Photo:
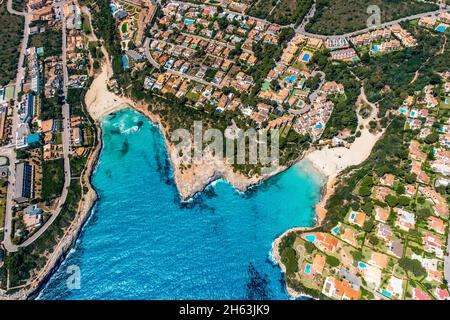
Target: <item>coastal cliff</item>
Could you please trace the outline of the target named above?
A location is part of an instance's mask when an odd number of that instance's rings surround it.
[[[65,231],[63,236],[47,257],[46,265],[39,270],[38,275],[25,286],[12,293],[8,293],[4,292],[0,295],[0,299],[17,300],[34,299],[38,296],[40,291],[47,281],[54,273],[70,251],[74,245],[85,224],[89,218],[93,207],[98,197],[96,192],[91,183],[91,176],[95,169],[102,146],[101,141],[101,128],[97,127],[97,144],[89,155],[84,169],[80,177],[83,194],[79,203],[76,215],[69,227]]]
[[[269,174],[255,175],[249,177],[237,171],[229,164],[222,159],[211,156],[206,161],[194,162],[188,167],[182,167],[181,160],[174,145],[170,143],[170,133],[168,128],[164,126],[161,118],[156,114],[150,111],[148,105],[143,102],[137,102],[127,97],[117,95],[109,89],[107,83],[113,72],[107,62],[102,65],[101,71],[95,78],[91,86],[86,95],[86,103],[88,111],[94,120],[99,121],[108,114],[115,112],[127,107],[130,107],[144,115],[154,124],[158,126],[164,138],[166,149],[172,164],[174,179],[181,198],[184,201],[188,200],[203,189],[212,182],[219,179],[223,179],[229,182],[235,188],[240,191],[244,192],[250,187],[259,183],[274,175],[287,169],[287,166],[280,166],[275,170]]]

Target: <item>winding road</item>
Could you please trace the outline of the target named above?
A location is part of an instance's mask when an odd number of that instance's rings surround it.
[[[12,243],[12,232],[13,197],[15,182],[15,170],[16,154],[14,150],[17,138],[17,129],[19,125],[18,102],[18,94],[22,89],[22,85],[25,74],[24,62],[28,43],[29,35],[30,14],[27,12],[20,12],[14,9],[12,5],[12,0],[8,0],[7,5],[7,9],[10,14],[17,15],[24,17],[24,31],[20,47],[20,51],[17,69],[14,98],[14,103],[12,113],[12,139],[11,144],[0,149],[0,155],[7,157],[9,160],[9,167],[8,188],[7,193],[5,214],[4,231],[4,236],[3,245],[6,250],[12,252],[17,251],[17,246]]]
[[[66,200],[71,180],[70,160],[69,155],[71,151],[70,132],[70,109],[68,103],[65,101],[62,107],[62,113],[63,119],[62,124],[63,128],[62,133],[63,155],[64,161],[64,184],[61,196],[58,200],[58,205],[56,209],[52,211],[49,219],[31,236],[17,247],[25,247],[29,245],[39,238],[48,228],[59,215]],[[66,99],[68,91],[67,50],[67,35],[66,22],[63,7],[66,1],[62,1],[59,3],[62,16],[62,52],[63,74],[63,94]]]

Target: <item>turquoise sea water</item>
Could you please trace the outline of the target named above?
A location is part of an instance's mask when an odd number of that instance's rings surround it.
[[[297,165],[243,194],[237,192],[228,184],[220,181],[212,185],[188,203],[181,203],[172,178],[172,171],[160,132],[141,115],[127,108],[102,120],[104,145],[98,167],[93,176],[93,183],[100,196],[92,214],[73,250],[41,292],[40,299],[266,299],[288,299],[280,269],[270,258],[271,244],[276,237],[291,227],[312,225],[314,216],[312,208],[320,196],[320,179],[308,168]],[[81,276],[80,289],[71,290],[67,288],[68,266],[79,266]]]

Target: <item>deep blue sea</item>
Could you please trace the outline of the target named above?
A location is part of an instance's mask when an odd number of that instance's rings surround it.
[[[76,245],[40,294],[41,299],[288,299],[280,268],[271,261],[270,253],[273,240],[287,229],[296,226],[311,226],[314,218],[313,207],[320,197],[321,178],[304,164],[295,166],[243,194],[238,192],[230,185],[221,181],[214,183],[188,203],[180,202],[162,137],[157,127],[151,124],[145,117],[129,108],[102,119],[104,145],[98,166],[93,176],[93,184],[100,197]],[[67,289],[68,266],[78,266],[80,271],[80,289]]]

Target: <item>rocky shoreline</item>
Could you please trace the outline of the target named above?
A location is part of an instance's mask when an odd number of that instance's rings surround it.
[[[27,289],[20,289],[12,294],[5,294],[1,299],[17,300],[36,299],[42,289],[50,278],[57,270],[75,244],[83,228],[91,215],[93,207],[98,198],[97,193],[91,183],[91,178],[92,174],[95,170],[100,152],[102,148],[101,132],[101,128],[97,126],[98,143],[94,150],[92,150],[88,158],[87,164],[82,174],[81,179],[82,182],[81,187],[85,187],[89,190],[83,195],[78,207],[77,215],[69,227],[48,258],[46,265],[39,272],[32,282],[26,285]]]
[[[302,231],[300,232],[310,231],[322,225],[322,223],[326,216],[326,211],[325,206],[330,196],[334,193],[334,189],[336,181],[336,176],[332,176],[326,178],[321,191],[321,198],[319,202],[315,205],[315,209],[316,217],[314,225],[310,227],[296,227],[289,229],[283,233],[273,241],[272,245],[272,249],[271,253],[274,261],[280,268],[283,273],[285,273],[286,269],[284,265],[281,261],[281,258],[279,250],[279,246],[283,238],[290,233],[293,232]],[[302,292],[298,292],[286,284],[286,289],[289,296],[295,298],[305,297],[308,298],[313,299],[312,297]]]
[[[169,143],[168,131],[162,124],[161,118],[150,111],[145,103],[137,103],[128,98],[116,95],[108,89],[107,84],[112,71],[108,63],[104,63],[100,72],[93,81],[86,95],[85,100],[88,112],[97,124],[98,144],[89,157],[87,165],[82,177],[84,183],[88,190],[81,200],[76,218],[57,245],[50,256],[45,267],[41,270],[36,278],[31,283],[29,289],[22,289],[15,293],[7,296],[8,299],[33,299],[37,297],[41,289],[63,261],[75,243],[86,222],[89,218],[93,207],[98,197],[96,192],[91,184],[91,176],[97,163],[102,146],[101,130],[99,122],[102,118],[114,112],[130,107],[147,117],[153,124],[158,126],[163,136],[166,149],[173,168],[175,182],[182,201],[187,201],[202,191],[213,182],[220,179],[224,179],[240,192],[244,192],[250,188],[289,168],[289,166],[279,167],[269,174],[250,178],[233,170],[232,166],[219,159],[212,158],[208,163],[195,163],[187,170],[180,170],[180,161],[175,147]],[[319,226],[325,217],[326,213],[325,206],[328,198],[333,192],[336,174],[322,171],[323,163],[319,162],[317,152],[313,158],[314,150],[309,150],[297,159],[293,164],[305,158],[312,164],[313,168],[326,178],[326,187],[322,193],[321,201],[316,205],[316,218],[315,226]],[[299,230],[307,230],[311,228],[292,228],[273,241],[272,250],[273,257],[283,271],[283,267],[278,250],[279,241],[289,232]],[[287,287],[289,295],[293,297],[306,296]]]

